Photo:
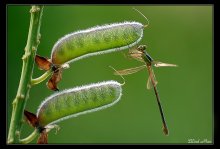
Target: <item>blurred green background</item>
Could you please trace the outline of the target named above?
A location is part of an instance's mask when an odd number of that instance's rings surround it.
[[[187,143],[192,139],[201,141],[207,139],[209,144],[213,142],[213,100],[212,91],[213,87],[212,83],[213,41],[213,26],[212,21],[213,9],[212,5],[206,5],[167,6],[151,5],[147,6],[141,5],[129,5],[125,6],[119,5],[106,6],[67,5],[57,6],[45,6],[42,19],[41,32],[42,38],[37,53],[43,56],[50,57],[51,50],[56,41],[66,34],[99,25],[117,22],[130,21],[136,21],[146,24],[146,20],[139,14],[132,9],[133,6],[139,10],[150,20],[150,24],[144,31],[144,37],[140,43],[148,46],[147,52],[156,60],[176,64],[180,67],[172,68],[153,68],[158,82],[158,88],[166,119],[170,132],[169,136],[165,136],[162,132],[162,124],[155,96],[153,90],[146,90],[146,84],[148,76],[147,69],[131,75],[125,76],[126,83],[123,87],[123,96],[119,103],[107,109],[63,121],[59,123],[61,129],[56,136],[54,129],[49,135],[49,143],[77,143],[81,144],[88,143],[142,143],[147,144],[172,143],[183,144]],[[11,104],[16,94],[19,82],[22,65],[21,57],[24,53],[24,48],[26,44],[29,26],[30,12],[29,14],[30,6],[7,5],[7,29],[8,33],[7,52],[7,111],[8,127],[10,121],[12,108]],[[80,60],[70,64],[70,69],[64,70],[62,80],[59,84],[60,90],[86,84],[94,83],[106,80],[116,80],[122,82],[121,78],[113,75],[113,70],[108,67],[110,65],[117,69],[122,69],[134,67],[142,65],[139,61],[129,59],[124,56],[129,50],[125,50],[122,52],[118,52],[102,55],[95,56]],[[42,100],[54,92],[47,89],[45,82],[31,88],[30,97],[25,108],[35,114],[38,107]],[[22,128],[22,138],[30,134],[34,130],[26,124]],[[35,64],[34,74],[33,78],[40,76],[44,72],[39,70]],[[36,139],[32,142],[36,143]]]

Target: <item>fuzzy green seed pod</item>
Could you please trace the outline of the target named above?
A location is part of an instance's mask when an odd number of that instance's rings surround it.
[[[141,39],[143,35],[143,33],[144,25],[138,22],[125,22],[121,23],[116,23],[107,25],[99,26],[88,29],[75,32],[69,34],[63,37],[57,41],[52,50],[51,57],[52,63],[56,65],[61,65],[65,63],[69,63],[89,56],[101,54],[108,53],[115,51],[117,51],[129,48],[136,45]]]
[[[43,128],[47,125],[56,123],[62,120],[77,116],[83,114],[100,110],[111,106],[118,102],[121,98],[122,92],[121,84],[115,81],[105,81],[107,82],[102,82],[83,86],[65,90],[54,94],[45,99],[41,104],[38,109],[37,113],[37,117],[39,122],[39,126]]]

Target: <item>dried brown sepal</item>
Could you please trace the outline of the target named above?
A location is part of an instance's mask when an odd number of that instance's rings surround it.
[[[32,113],[25,110],[24,109],[24,114],[27,121],[29,125],[30,125],[35,128],[36,126],[37,128],[39,124],[38,119],[35,114]]]
[[[37,141],[37,144],[48,144],[48,132],[47,134],[46,129],[44,129],[40,134],[40,135]]]
[[[50,69],[52,64],[49,59],[38,55],[35,56],[35,61],[38,66],[38,68],[42,70],[46,70],[46,71]]]
[[[58,86],[57,88],[58,81],[59,83],[62,78],[62,73],[61,69],[57,69],[56,72],[55,70],[52,76],[47,83],[47,87],[52,90],[57,91],[59,91]]]

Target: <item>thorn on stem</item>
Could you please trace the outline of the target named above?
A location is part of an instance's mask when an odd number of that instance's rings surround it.
[[[15,97],[20,100],[25,98],[26,97],[22,94],[20,94]]]
[[[22,60],[24,60],[28,58],[31,54],[30,52],[26,52],[22,57]]]
[[[15,135],[19,137],[20,135],[20,131],[17,130],[15,133]]]
[[[29,83],[28,82],[27,86],[30,90],[31,87],[31,84]]]
[[[39,41],[41,38],[41,34],[39,33],[37,38],[38,38]]]
[[[36,47],[34,46],[32,46],[32,51],[36,51]]]
[[[36,42],[37,42],[37,46],[38,45],[40,44],[40,40],[38,38]]]
[[[21,99],[24,99],[25,97],[22,93],[20,96]]]

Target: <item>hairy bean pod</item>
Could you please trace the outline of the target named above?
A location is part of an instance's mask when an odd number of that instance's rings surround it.
[[[57,41],[52,50],[51,57],[52,63],[56,65],[61,65],[67,62],[68,63],[90,56],[94,55],[107,53],[115,51],[117,51],[129,48],[136,45],[141,39],[143,35],[143,33],[144,25],[138,22],[124,22],[122,23],[117,23],[106,25],[94,27],[85,30],[81,30],[76,32],[71,33],[63,37]]]
[[[107,82],[102,82],[83,86],[65,90],[54,94],[45,99],[38,108],[37,115],[39,123],[39,126],[43,128],[47,125],[56,123],[62,120],[91,112],[97,111],[111,106],[118,102],[122,94],[122,91],[121,84],[115,81],[105,81]]]

